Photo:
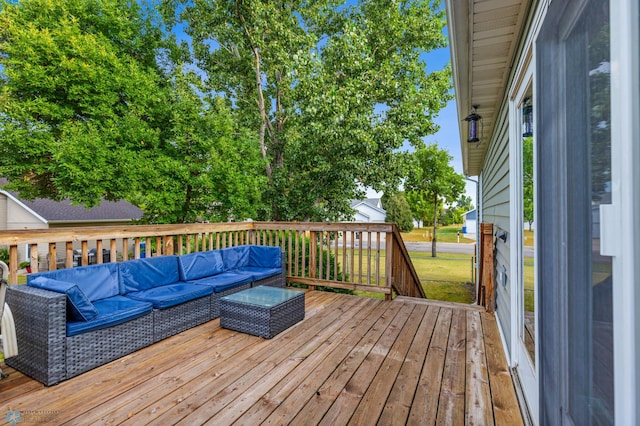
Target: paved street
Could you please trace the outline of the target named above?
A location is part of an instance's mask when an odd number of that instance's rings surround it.
[[[438,253],[468,254],[472,255],[474,252],[474,243],[436,243]],[[432,249],[432,242],[405,242],[408,251],[428,252],[430,253]]]

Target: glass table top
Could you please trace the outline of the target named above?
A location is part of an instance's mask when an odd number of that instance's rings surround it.
[[[250,304],[266,307],[272,307],[291,299],[304,292],[300,291],[290,290],[276,287],[264,286],[258,286],[222,297],[221,300]]]

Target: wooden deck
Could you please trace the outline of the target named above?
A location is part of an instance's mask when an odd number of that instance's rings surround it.
[[[270,340],[222,329],[216,320],[170,338],[80,376],[48,388],[10,369],[10,378],[0,381],[0,418],[4,419],[9,410],[18,410],[24,423],[39,421],[55,424],[211,424],[215,425],[292,424],[376,424],[517,425],[523,422],[494,317],[473,307],[398,298],[393,302],[311,291],[306,293],[306,319]]]

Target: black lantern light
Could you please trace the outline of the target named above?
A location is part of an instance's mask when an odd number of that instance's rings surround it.
[[[533,136],[533,106],[530,97],[525,98],[522,110],[522,122],[523,136],[524,138]]]
[[[472,113],[467,116],[464,120],[469,122],[469,130],[467,142],[472,143],[476,143],[480,141],[478,134],[478,124],[482,118],[476,111],[478,105],[474,105],[473,108]]]

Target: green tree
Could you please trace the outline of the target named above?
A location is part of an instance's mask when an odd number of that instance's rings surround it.
[[[401,232],[410,232],[413,228],[413,218],[411,210],[403,192],[399,192],[391,197],[385,205],[385,209],[387,213],[386,218],[386,222],[391,222],[396,224]]]
[[[252,128],[264,159],[264,174],[269,181],[264,196],[270,207],[263,218],[281,220],[339,220],[351,215],[350,200],[363,197],[361,185],[380,190],[397,187],[405,172],[403,168],[405,155],[397,152],[404,142],[419,144],[422,137],[438,130],[432,119],[450,98],[450,69],[427,73],[420,54],[446,45],[443,30],[445,22],[444,11],[435,4],[419,1],[394,2],[371,0],[348,6],[337,0],[266,2],[257,0],[202,2],[165,0],[162,7],[166,17],[182,24],[191,38],[196,63],[205,73],[209,92],[222,94],[230,101],[243,123]]]
[[[432,257],[436,257],[437,232],[439,204],[445,202],[450,204],[456,201],[465,188],[465,180],[463,175],[456,173],[450,163],[453,157],[445,150],[440,149],[436,144],[432,144],[416,151],[413,155],[413,166],[405,187],[409,193],[417,193],[415,197],[426,202],[430,200],[434,212],[433,223]]]
[[[434,207],[432,201],[425,198],[425,192],[409,191],[405,192],[405,196],[415,219],[422,222],[423,226],[429,223],[433,223],[434,213]],[[439,214],[442,210],[442,203],[440,202],[436,207]]]
[[[71,198],[74,203],[92,206],[104,199],[126,199],[145,210],[144,222],[173,223],[199,221],[221,221],[254,217],[263,210],[260,199],[266,182],[260,172],[264,167],[254,134],[248,132],[227,101],[218,96],[204,96],[200,78],[179,65],[185,54],[164,31],[161,16],[142,3],[123,1],[26,0],[17,3],[4,1],[0,13],[0,62],[1,66],[0,125],[2,140],[0,147],[0,175],[9,178],[11,189],[19,191],[22,197]]]
[[[533,150],[533,137],[527,137],[523,139],[522,151],[523,159],[522,163],[523,165],[523,212],[524,220],[528,223],[530,231],[534,220],[534,189]]]
[[[473,203],[471,197],[464,194],[462,194],[458,199],[456,202],[456,206],[458,210],[462,213],[464,213],[470,211],[474,209]]]
[[[246,129],[239,127],[231,109],[221,97],[203,99],[197,90],[199,80],[192,74],[177,71],[175,75],[175,84],[170,100],[172,106],[169,137],[171,141],[156,152],[155,164],[149,185],[152,189],[138,194],[136,201],[145,211],[145,219],[154,223],[184,223],[200,221],[224,221],[254,217],[260,208],[261,190],[264,185],[264,177],[259,173],[263,162],[254,138]]]
[[[155,17],[136,3],[120,0],[107,1],[33,0],[17,2],[2,0],[0,4],[0,126],[2,138],[0,145],[0,174],[8,178],[10,188],[19,191],[22,197],[71,198],[77,203],[93,206],[103,198],[115,200],[125,198],[134,190],[142,189],[140,183],[146,181],[144,164],[149,162],[161,142],[168,112],[166,87],[163,70],[159,64],[169,45],[154,22]]]

